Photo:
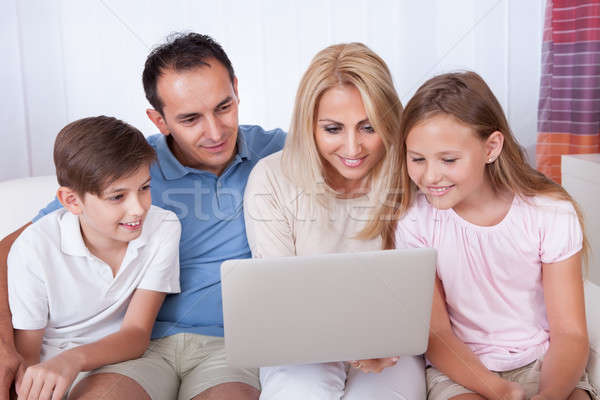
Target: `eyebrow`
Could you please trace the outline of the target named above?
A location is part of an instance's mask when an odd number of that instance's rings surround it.
[[[107,190],[104,195],[108,195],[120,192],[124,192],[128,190],[127,188],[118,188],[111,190]],[[152,177],[148,177],[141,186],[143,186],[150,182],[151,178]]]
[[[447,151],[439,152],[435,154],[436,156],[451,155],[457,155],[461,154],[461,152],[456,150],[452,151]],[[414,155],[423,156],[422,154],[412,150],[408,149],[407,148],[407,153],[410,153]]]
[[[327,118],[323,118],[325,119],[319,119],[318,122],[330,122],[335,123],[340,125],[344,125],[343,123]],[[360,125],[370,121],[368,120],[370,119],[366,118],[357,123],[356,125]]]

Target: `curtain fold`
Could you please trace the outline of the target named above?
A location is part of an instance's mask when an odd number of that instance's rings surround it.
[[[547,0],[542,51],[542,70],[538,114],[538,134],[536,150],[537,168],[555,181],[560,183],[560,158],[562,154],[600,153],[600,0]]]

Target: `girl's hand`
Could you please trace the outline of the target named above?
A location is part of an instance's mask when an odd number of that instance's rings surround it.
[[[350,363],[353,367],[361,370],[366,373],[372,372],[379,373],[384,369],[391,366],[395,365],[400,357],[387,357],[389,358],[367,359],[368,360],[351,361]]]
[[[526,400],[526,393],[523,387],[519,384],[515,382],[505,381],[504,387],[500,395],[500,400]],[[543,398],[538,399],[539,400],[547,400]]]
[[[537,394],[530,399],[532,400],[548,400],[548,398],[540,394]]]
[[[46,400],[61,400],[80,371],[78,360],[68,350],[44,362],[28,367],[17,390],[19,400],[41,399]]]

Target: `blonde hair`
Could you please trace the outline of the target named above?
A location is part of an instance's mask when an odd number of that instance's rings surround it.
[[[334,44],[322,50],[313,59],[300,82],[295,101],[291,124],[282,155],[282,168],[285,175],[305,192],[315,194],[325,190],[334,194],[333,190],[326,185],[323,163],[317,149],[314,135],[319,102],[325,92],[332,88],[344,85],[353,85],[359,92],[368,118],[375,131],[381,138],[385,148],[384,158],[371,174],[370,196],[385,198],[390,191],[392,180],[390,172],[398,170],[400,163],[399,155],[400,135],[400,118],[402,111],[402,105],[395,90],[390,72],[385,61],[362,43]],[[358,236],[365,239],[373,238],[381,234],[384,224],[383,220],[370,218],[368,223]],[[375,208],[372,215],[379,214],[381,208],[387,204],[384,199],[374,199]]]
[[[410,207],[417,189],[416,185],[411,181],[408,174],[405,141],[412,128],[420,122],[439,114],[451,115],[459,121],[471,127],[481,140],[485,140],[495,131],[501,132],[505,138],[502,150],[495,162],[487,164],[485,173],[495,192],[509,191],[524,198],[542,195],[571,202],[577,214],[582,231],[584,227],[582,214],[577,204],[563,188],[528,164],[523,150],[512,134],[507,120],[500,104],[489,87],[479,75],[473,72],[468,71],[439,75],[429,80],[422,85],[408,103],[402,116],[401,132],[402,142],[400,147],[401,167],[398,174],[394,176],[394,185],[403,189],[394,197],[394,218],[390,220],[383,232],[384,248],[394,248],[394,235],[396,222]],[[588,242],[584,233],[582,254],[585,262],[588,248]]]

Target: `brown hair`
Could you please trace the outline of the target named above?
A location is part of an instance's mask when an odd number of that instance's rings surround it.
[[[143,166],[151,163],[157,158],[154,150],[148,143],[141,132],[132,126],[116,118],[104,116],[99,116],[80,119],[65,126],[58,134],[54,146],[54,160],[57,178],[59,185],[69,187],[80,195],[87,193],[100,195],[105,188],[116,180],[130,175]]]
[[[467,71],[440,75],[425,82],[418,90],[406,106],[402,116],[401,129],[402,142],[401,149],[401,164],[400,173],[394,175],[396,188],[401,188],[401,193],[395,193],[392,202],[394,209],[392,218],[382,233],[385,248],[395,248],[395,232],[396,222],[410,207],[417,189],[416,185],[410,180],[407,169],[407,161],[405,145],[406,138],[413,127],[423,121],[436,115],[443,114],[450,115],[472,128],[481,140],[486,140],[493,132],[498,131],[504,135],[504,142],[502,150],[495,162],[487,164],[485,173],[495,191],[499,192],[507,190],[524,198],[541,195],[571,202],[577,214],[582,230],[584,227],[582,214],[577,204],[563,188],[529,165],[525,157],[525,153],[512,134],[501,106],[489,87],[479,75],[473,72]],[[588,247],[588,243],[584,233],[582,253],[585,261]],[[380,219],[386,215],[378,215]]]

